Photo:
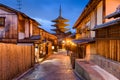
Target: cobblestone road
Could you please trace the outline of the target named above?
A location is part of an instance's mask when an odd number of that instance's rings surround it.
[[[21,79],[19,80],[81,80],[79,79],[78,79],[76,75],[74,73],[72,69],[70,64],[70,60],[68,56],[67,56],[61,52],[62,53],[56,54],[54,54],[49,57],[44,61],[37,66],[33,71]]]

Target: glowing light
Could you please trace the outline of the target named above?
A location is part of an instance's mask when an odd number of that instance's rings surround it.
[[[70,40],[67,40],[67,43],[70,43]]]
[[[65,43],[64,39],[62,42],[63,43]]]
[[[54,46],[52,46],[52,49],[54,49]]]
[[[35,52],[39,51],[38,50],[38,48],[35,48]]]

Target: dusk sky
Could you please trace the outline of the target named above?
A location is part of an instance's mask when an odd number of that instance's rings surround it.
[[[71,25],[67,27],[73,32],[74,32],[76,31],[72,30],[72,28],[75,22],[78,18],[80,16],[80,12],[81,13],[88,2],[90,0],[21,0],[22,5],[21,8],[22,8],[21,11],[22,12],[39,22],[42,26],[40,27],[48,31],[48,32],[52,32],[51,31],[50,29],[55,28],[50,26],[55,23],[50,22],[53,20],[57,18],[59,14],[59,8],[61,4],[62,8],[62,16],[65,18],[71,20],[67,23]],[[0,0],[0,3],[4,4],[15,9],[18,9],[17,2],[17,0]]]

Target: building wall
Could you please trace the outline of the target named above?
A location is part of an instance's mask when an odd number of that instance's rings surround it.
[[[96,54],[96,43],[94,42],[95,43],[91,43],[90,46],[91,54]]]
[[[52,53],[52,44],[53,43],[49,42],[48,47],[48,55],[51,55]]]
[[[33,49],[35,49],[31,46],[26,45],[22,45],[10,44],[0,43],[0,80],[12,80],[12,78],[13,78],[19,74],[20,74],[24,72],[30,68],[34,65],[34,53]]]
[[[96,54],[96,44],[94,43],[89,43],[88,45],[87,43],[86,50],[86,56],[85,58],[88,62],[90,60],[90,56],[94,54]]]
[[[91,53],[90,48],[90,44],[86,46],[86,56],[85,58],[88,62],[90,59],[90,55]]]
[[[25,38],[29,38],[30,36],[30,24],[29,19],[26,19],[25,22]]]
[[[96,23],[96,16],[95,18],[96,14],[96,10],[95,10],[91,12],[91,21],[90,19],[91,23],[90,21],[91,25],[91,29],[93,29]],[[91,31],[91,33],[90,31],[91,37],[95,37],[95,31]]]

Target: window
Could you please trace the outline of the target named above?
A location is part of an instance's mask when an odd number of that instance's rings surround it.
[[[106,38],[107,36],[107,29],[99,29],[98,31],[97,29],[96,36],[98,38]]]
[[[19,26],[19,31],[24,33],[25,31],[25,20],[20,20],[19,22],[20,28]]]
[[[109,33],[108,34],[110,38],[116,38],[120,37],[120,29],[119,24],[118,26],[110,27],[109,28]]]
[[[0,27],[4,27],[5,25],[5,17],[0,17]]]

